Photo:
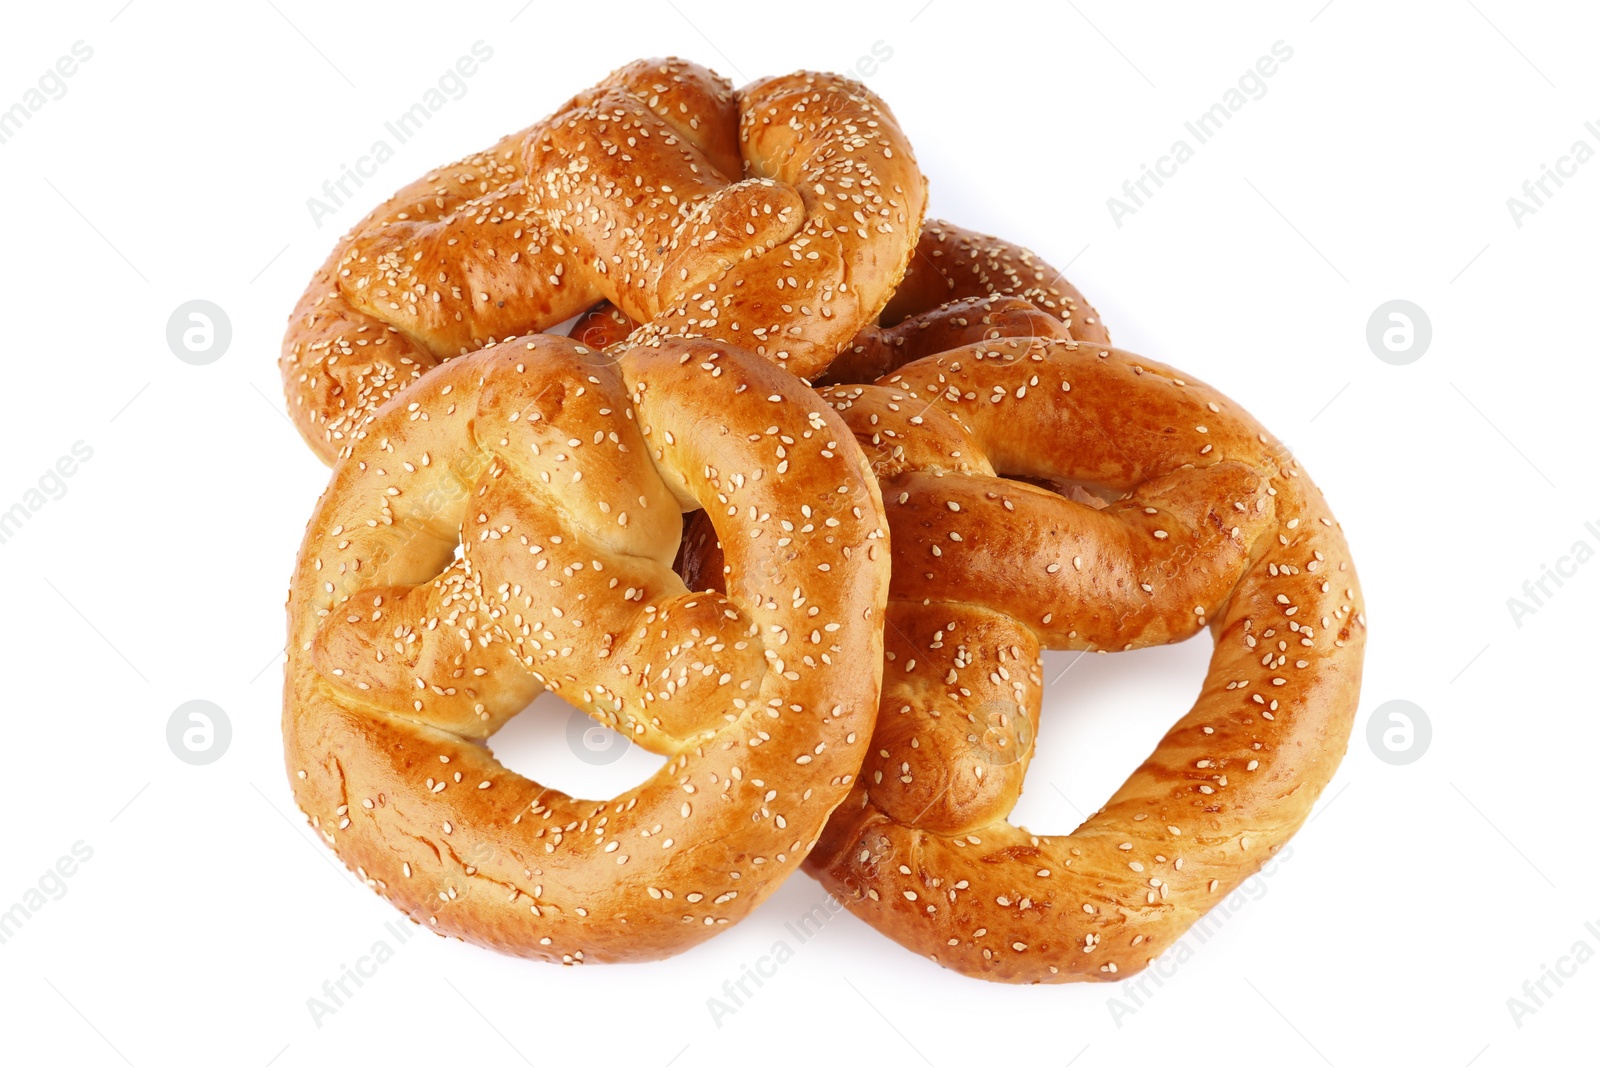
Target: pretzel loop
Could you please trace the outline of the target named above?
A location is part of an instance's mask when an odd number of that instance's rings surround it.
[[[1068,324],[1034,315],[1014,297],[991,294],[923,311],[890,328],[899,334],[872,358],[900,369],[870,385],[832,385],[821,390],[870,456],[886,502],[893,561],[879,717],[860,779],[807,862],[810,870],[857,915],[902,944],[964,974],[1014,983],[1117,979],[1144,968],[1295,833],[1342,757],[1356,705],[1365,633],[1358,586],[1342,536],[1320,495],[1279,443],[1226,397],[1151,360],[1068,337]],[[1209,628],[1216,647],[1199,699],[1103,808],[1066,837],[1034,835],[1010,822],[1039,730],[1043,648],[1117,651],[1183,639]],[[680,566],[692,585],[716,586],[720,561],[711,533],[691,530]],[[918,358],[923,347],[962,341],[959,347]]]
[[[606,358],[568,339],[541,335],[504,343],[441,368],[390,405],[339,468],[310,525],[293,586],[284,736],[298,802],[348,865],[419,922],[511,952],[566,962],[655,958],[687,947],[747,913],[800,861],[853,781],[873,716],[888,565],[880,499],[860,452],[835,414],[797,381],[758,357],[708,341],[675,341]],[[611,801],[579,801],[504,769],[481,743],[543,687],[670,759],[650,780]],[[730,550],[728,594],[690,593],[671,567],[685,509],[705,508]]]
[[[884,688],[876,734],[855,793],[834,818],[810,863],[820,878],[859,914],[893,938],[964,973],[1006,981],[1114,979],[1143,968],[1295,832],[1340,760],[1355,709],[1365,628],[1347,548],[1320,495],[1278,443],[1220,393],[1137,356],[1068,339],[988,339],[911,363],[874,386],[833,386],[824,391],[878,465],[894,550]],[[1209,626],[1217,644],[1200,699],[1105,806],[1065,838],[1035,836],[1006,821],[1021,788],[1042,692],[1040,649],[1120,650],[1179,640]],[[994,759],[997,707],[1000,733],[1015,758]],[[1049,482],[1056,491],[996,474]]]

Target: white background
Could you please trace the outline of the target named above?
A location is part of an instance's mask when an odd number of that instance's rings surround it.
[[[1519,621],[1506,603],[1581,540],[1600,549],[1594,457],[1597,160],[1516,225],[1505,202],[1600,120],[1592,10],[1494,1],[1116,5],[1103,0],[1011,11],[998,3],[612,3],[358,4],[100,2],[19,7],[0,36],[0,109],[12,105],[79,39],[94,55],[0,150],[7,340],[0,511],[17,502],[80,439],[94,455],[3,545],[7,819],[0,910],[19,902],[78,841],[93,853],[0,949],[0,1058],[90,1064],[410,1062],[724,1064],[735,1060],[1115,1064],[1134,1056],[1292,1064],[1593,1062],[1600,961],[1587,962],[1518,1021],[1506,1002],[1582,941],[1600,951],[1594,792],[1594,610],[1600,562],[1587,563]],[[680,53],[740,80],[799,68],[850,69],[877,44],[893,52],[865,79],[898,113],[932,182],[933,215],[1025,242],[1067,272],[1098,306],[1119,343],[1222,387],[1290,442],[1345,524],[1365,584],[1371,628],[1360,714],[1347,758],[1291,852],[1223,928],[1136,1003],[1124,986],[990,986],[937,969],[842,913],[802,945],[784,928],[823,898],[817,883],[797,876],[747,922],[683,956],[651,965],[561,970],[418,934],[319,1027],[306,1002],[387,933],[394,911],[344,872],[304,824],[287,791],[278,731],[284,593],[301,530],[327,474],[284,419],[275,361],[287,312],[339,233],[395,187],[531,121],[629,58]],[[1041,743],[1017,819],[1040,831],[1065,832],[1108,796],[1197,692],[1205,639],[1149,653],[1085,658],[1048,690]],[[480,38],[495,54],[436,118],[320,229],[305,203]],[[657,765],[639,752],[597,771],[567,750],[563,707],[540,703],[495,744],[513,766],[570,791],[610,796]],[[1281,39],[1294,56],[1147,204],[1116,226],[1105,204]],[[208,367],[180,363],[164,339],[172,309],[197,297],[218,303],[232,320],[232,347]],[[168,715],[191,698],[215,701],[232,721],[232,746],[208,767],[180,763],[165,742]],[[1369,314],[1396,297],[1416,302],[1432,320],[1432,346],[1409,366],[1381,363],[1364,338]],[[1433,723],[1432,746],[1403,767],[1380,761],[1365,739],[1373,710],[1395,698],[1416,702]],[[796,954],[719,1026],[706,1003],[783,938]]]

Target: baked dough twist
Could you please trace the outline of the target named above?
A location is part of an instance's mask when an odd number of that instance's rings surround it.
[[[798,865],[855,779],[876,711],[889,563],[881,499],[861,452],[838,416],[798,380],[763,358],[708,340],[667,340],[607,357],[564,337],[537,335],[503,342],[434,370],[384,407],[338,466],[310,522],[291,586],[284,736],[295,800],[346,864],[395,905],[433,929],[510,953],[568,963],[658,958],[687,948],[747,914]],[[484,742],[544,687],[669,760],[643,785],[609,801],[578,800],[505,769]],[[727,594],[690,593],[671,568],[684,511],[702,507],[730,546]]]
[[[291,414],[306,441],[329,463],[345,449],[381,405],[436,364],[507,337],[549,329],[606,297],[647,326],[640,340],[699,335],[739,345],[806,377],[819,373],[860,328],[880,312],[903,275],[923,214],[927,189],[908,144],[885,104],[863,86],[835,75],[805,72],[759,81],[737,92],[713,72],[680,59],[629,63],[542,121],[407,186],[350,230],[319,271],[291,316],[280,363]]]
[[[1343,756],[1357,703],[1365,629],[1359,589],[1344,539],[1321,496],[1280,443],[1221,393],[1141,356],[1069,339],[1064,328],[1009,297],[964,302],[965,338],[946,307],[939,340],[970,343],[910,363],[873,385],[835,385],[819,392],[841,412],[872,459],[889,514],[893,565],[879,720],[861,778],[808,861],[808,868],[857,915],[902,944],[964,974],[1005,982],[1115,980],[1141,970],[1278,849],[1298,829]],[[1009,823],[1038,733],[1042,648],[1115,651],[1180,640],[1209,627],[1216,644],[1200,698],[1103,808],[1067,837],[1038,836]],[[687,539],[680,565],[693,587],[716,588],[721,564],[713,533],[697,526]]]

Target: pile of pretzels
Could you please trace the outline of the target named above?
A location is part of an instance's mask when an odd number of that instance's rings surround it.
[[[887,105],[854,80],[807,71],[735,88],[706,68],[674,58],[630,63],[535,124],[403,188],[342,238],[294,310],[280,361],[291,417],[333,475],[310,520],[290,588],[283,734],[294,799],[323,838],[366,884],[428,929],[521,956],[569,964],[661,959],[743,919],[801,867],[870,927],[963,975],[1017,983],[1120,979],[1141,970],[1285,844],[1341,761],[1357,703],[1365,630],[1360,590],[1341,529],[1288,450],[1224,394],[1172,368],[1115,347],[1084,296],[1024,247],[925,218],[926,179]],[[1198,699],[1112,797],[1071,834],[1041,837],[1010,822],[1039,732],[1044,649],[1116,651],[1180,641],[1208,629],[1216,646]],[[610,800],[577,799],[510,771],[491,754],[490,737],[546,689],[666,761],[647,781]]]

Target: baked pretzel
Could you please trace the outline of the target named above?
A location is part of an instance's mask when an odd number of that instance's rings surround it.
[[[839,417],[798,380],[764,358],[707,340],[669,339],[606,357],[565,337],[538,335],[505,341],[434,370],[385,405],[339,463],[309,524],[291,587],[284,727],[287,765],[298,805],[347,865],[390,902],[435,930],[518,955],[571,963],[659,958],[691,946],[746,915],[800,863],[857,774],[876,710],[889,565],[881,499],[862,454]],[[668,759],[643,785],[608,801],[578,800],[505,769],[484,742],[544,688]],[[703,508],[730,548],[725,594],[690,593],[671,568],[685,509]]]
[[[890,327],[951,301],[999,295],[1019,298],[1068,326],[1071,338],[1109,344],[1110,337],[1094,309],[1061,272],[1022,246],[937,220],[925,226],[908,270],[884,311],[880,324]]]
[[[1022,315],[1047,315],[1066,325],[1069,337],[1108,344],[1109,336],[1093,307],[1060,272],[1019,245],[937,220],[925,221],[905,275],[877,322],[865,325],[818,380],[824,383],[870,381],[907,360],[908,352],[929,353],[954,347],[953,337],[962,336],[971,302],[994,296],[1017,297],[1028,305]],[[623,342],[639,324],[607,300],[578,318],[569,333],[591,347],[603,348]],[[1027,333],[1018,323],[1008,323],[1008,337]]]
[[[352,228],[319,271],[292,314],[280,361],[291,413],[301,433],[326,462],[340,454],[378,407],[437,363],[508,337],[548,329],[606,298],[646,326],[639,340],[698,335],[740,345],[803,376],[815,375],[885,305],[902,275],[924,212],[926,188],[908,144],[886,106],[864,86],[835,75],[805,72],[758,81],[735,93],[725,79],[696,64],[668,58],[630,63],[534,125],[410,184]]]
[[[822,388],[872,458],[888,510],[893,562],[880,716],[859,783],[829,824],[807,866],[854,913],[902,944],[966,975],[1011,982],[1114,980],[1141,970],[1276,851],[1300,826],[1343,756],[1357,702],[1365,629],[1358,586],[1344,539],[1319,493],[1280,444],[1225,396],[1156,362],[1071,338],[1060,324],[1010,297],[968,301],[965,331],[946,328],[942,340],[970,342],[912,362],[874,384]],[[1216,647],[1200,698],[1104,807],[1066,837],[1037,836],[1009,823],[1038,733],[1043,648],[1115,651],[1181,640],[1209,626]],[[714,531],[695,525],[679,562],[692,587],[717,588],[721,561]]]

